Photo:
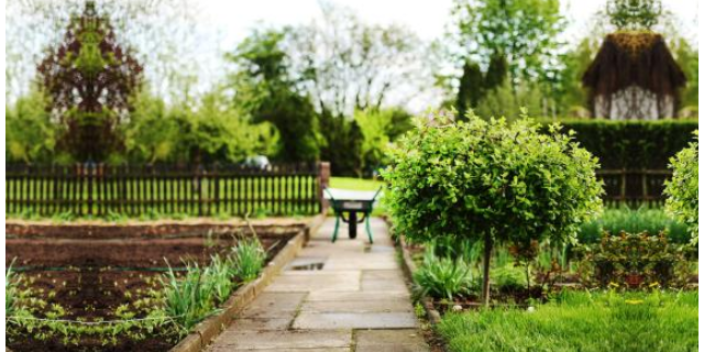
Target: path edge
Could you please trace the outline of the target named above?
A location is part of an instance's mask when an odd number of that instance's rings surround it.
[[[238,313],[251,303],[296,256],[314,233],[318,231],[326,218],[326,214],[319,214],[312,219],[305,228],[301,229],[267,265],[260,277],[236,290],[222,307],[222,312],[205,320],[197,325],[194,330],[190,333],[175,346],[171,348],[169,352],[200,352],[206,347],[230,325]]]

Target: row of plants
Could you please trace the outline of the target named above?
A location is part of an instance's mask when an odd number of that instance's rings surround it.
[[[97,344],[101,346],[114,346],[127,340],[133,343],[152,338],[163,339],[172,345],[190,332],[199,322],[220,311],[220,307],[238,287],[257,278],[264,266],[267,255],[258,238],[240,239],[227,255],[213,255],[208,265],[203,266],[187,261],[185,271],[177,270],[168,265],[168,271],[154,279],[147,277],[148,289],[125,293],[126,298],[132,298],[129,303],[115,307],[109,316],[115,319],[76,317],[59,303],[53,302],[46,298],[42,289],[33,288],[31,280],[14,271],[11,266],[6,272],[6,318],[8,342],[12,343],[29,339],[41,341],[55,340],[66,346],[80,346]]]

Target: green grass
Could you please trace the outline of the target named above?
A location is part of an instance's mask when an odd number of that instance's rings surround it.
[[[347,177],[331,177],[330,182],[330,187],[333,188],[353,190],[366,191],[375,191],[384,185],[383,181],[376,180],[355,178]]]
[[[629,352],[651,351],[656,352],[682,352],[697,351],[698,341],[698,292],[679,293],[630,293],[626,294],[577,292],[564,294],[562,298],[536,307],[534,312],[516,308],[487,310],[447,314],[438,326],[437,331],[448,342],[448,350],[454,352],[497,352],[502,351],[559,352],[563,351],[600,352],[608,351]]]

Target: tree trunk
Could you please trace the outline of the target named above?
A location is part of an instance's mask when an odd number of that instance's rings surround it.
[[[490,297],[490,276],[491,254],[493,245],[493,241],[491,233],[487,233],[485,236],[484,247],[484,259],[483,282],[482,295],[484,302],[485,306],[489,307]]]

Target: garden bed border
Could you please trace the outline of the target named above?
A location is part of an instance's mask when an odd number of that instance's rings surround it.
[[[401,264],[402,270],[408,281],[412,285],[414,284],[413,275],[418,269],[412,259],[411,253],[407,250],[405,238],[403,235],[395,232],[392,222],[388,216],[384,216],[383,218],[389,228],[393,231],[396,238],[394,242],[397,249],[401,255]],[[426,318],[430,323],[433,329],[441,322],[441,315],[434,307],[430,298],[424,296],[420,298],[419,302],[423,307],[426,314]],[[441,344],[440,346],[443,351],[448,351],[444,340],[440,338]],[[433,334],[438,337],[438,335],[433,330]]]
[[[207,319],[197,325],[194,331],[190,333],[175,346],[171,348],[168,352],[200,352],[213,340],[234,320],[235,316],[258,296],[271,282],[278,273],[295,258],[299,251],[310,239],[311,235],[318,231],[327,217],[326,212],[317,215],[289,241],[266,266],[258,278],[236,290],[222,307],[222,312]],[[8,347],[4,352],[13,352]]]
[[[257,279],[237,289],[222,307],[222,312],[203,321],[195,327],[194,331],[190,333],[175,346],[171,348],[168,352],[200,352],[213,340],[234,320],[235,316],[257,297],[272,281],[279,272],[294,259],[300,250],[310,238],[311,234],[316,232],[325,220],[326,214],[319,214],[312,219],[305,228],[301,229],[267,265]]]

